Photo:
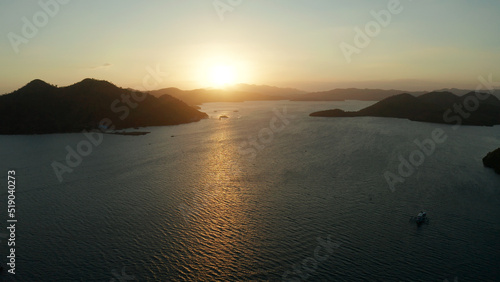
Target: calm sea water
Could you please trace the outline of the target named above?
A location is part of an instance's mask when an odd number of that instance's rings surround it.
[[[449,126],[383,118],[311,118],[309,112],[338,107],[347,110],[356,110],[368,106],[372,102],[279,102],[212,103],[203,105],[202,110],[210,114],[210,119],[187,125],[141,129],[152,132],[144,136],[105,135],[102,142],[70,173],[63,174],[63,183],[59,182],[51,166],[53,160],[65,164],[66,146],[74,148],[85,138],[82,134],[62,134],[31,136],[0,136],[2,226],[6,225],[7,169],[15,169],[17,178],[16,276],[1,274],[4,281],[135,281],[282,281],[392,281],[500,281],[500,176],[482,166],[481,158],[488,152],[500,146],[500,127],[461,127],[456,130]],[[386,170],[397,174],[400,156],[406,158],[418,148],[412,141],[428,139],[435,128],[442,128],[448,138],[402,183],[392,193],[384,177]],[[421,210],[426,210],[431,224],[418,227],[408,221]],[[5,238],[1,238],[2,264],[5,268],[7,249]],[[219,119],[219,115],[228,115],[229,119]]]

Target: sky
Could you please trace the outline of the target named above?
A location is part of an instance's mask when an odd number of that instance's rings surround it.
[[[118,86],[149,90],[170,87],[189,89],[224,86],[231,83],[261,84],[315,91],[349,87],[412,90],[431,90],[443,88],[476,88],[479,76],[493,75],[494,80],[500,81],[500,0],[444,0],[440,1],[422,0],[211,0],[144,1],[132,0],[47,0],[33,1],[1,0],[0,5],[0,93],[8,93],[37,78],[58,86],[70,85],[86,78],[108,80]]]

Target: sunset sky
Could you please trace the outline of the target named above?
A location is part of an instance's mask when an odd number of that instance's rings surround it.
[[[340,48],[342,42],[355,46],[355,27],[363,29],[374,18],[371,11],[387,10],[392,0],[371,1],[309,0],[217,0],[140,1],[124,0],[74,0],[54,6],[55,0],[40,0],[49,4],[50,15],[35,1],[0,1],[0,63],[0,93],[10,92],[37,78],[62,86],[77,82],[87,77],[108,80],[122,87],[140,88],[146,79],[149,86],[154,88],[175,87],[186,89],[206,87],[219,87],[227,83],[265,84],[283,87],[293,87],[309,91],[327,90],[339,87],[373,88],[415,90],[430,90],[447,87],[476,88],[478,76],[491,74],[500,81],[500,0],[475,1],[454,0],[434,1],[401,0],[398,14],[391,14],[391,19],[357,54],[353,54],[349,63]],[[213,3],[223,8],[220,3],[228,3],[232,10],[218,13]],[[162,76],[152,81],[150,72],[155,69],[161,70]],[[27,25],[23,17],[38,30],[34,32]],[[29,39],[22,34],[28,29]]]

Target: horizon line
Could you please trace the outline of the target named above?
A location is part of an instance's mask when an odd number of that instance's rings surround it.
[[[157,91],[171,88],[175,88],[184,91],[209,90],[216,90],[225,91],[229,88],[241,85],[253,86],[260,87],[272,87],[280,89],[289,89],[299,91],[304,93],[296,95],[302,95],[312,93],[329,92],[327,91],[340,90],[354,89],[361,90],[373,90],[392,91],[415,92],[430,92],[450,90],[471,91],[475,91],[474,89],[470,88],[447,87],[443,88],[438,88],[431,90],[407,90],[392,88],[382,88],[360,87],[344,87],[326,88],[323,90],[318,90],[314,91],[306,90],[289,86],[281,86],[265,84],[245,83],[238,83],[230,84],[226,86],[218,88],[214,87],[203,87],[199,88],[185,89],[174,86],[163,87],[155,89],[149,90],[139,90],[132,87],[122,87],[108,80],[87,77],[77,82],[62,86],[50,83],[42,79],[37,78],[33,79],[27,83],[20,87],[9,92],[4,93],[0,94],[0,96],[10,94],[22,88],[30,83],[34,81],[39,80],[49,85],[59,88],[69,87],[70,86],[84,81],[88,79],[98,81],[104,81],[112,84],[119,88],[137,90],[135,91],[148,92]],[[500,90],[500,88],[495,88],[493,91]],[[358,82],[363,84],[363,81]]]

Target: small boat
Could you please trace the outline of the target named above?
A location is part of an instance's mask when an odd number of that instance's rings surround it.
[[[416,223],[419,224],[424,223],[426,218],[426,212],[422,212],[422,211],[417,215],[416,219]]]
[[[429,219],[426,214],[426,212],[420,211],[416,217],[412,217],[410,218],[410,222],[414,222],[418,225],[420,225],[424,223],[427,224],[429,223]]]
[[[221,115],[220,117],[219,115],[219,120],[224,119],[222,118],[226,119],[229,118],[229,117],[225,115]]]

